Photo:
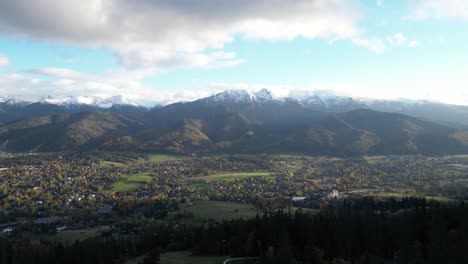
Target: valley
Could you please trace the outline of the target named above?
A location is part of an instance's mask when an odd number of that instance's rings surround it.
[[[312,257],[303,251],[308,246],[313,257],[337,261],[339,256],[356,259],[366,256],[364,248],[373,250],[372,257],[388,259],[399,250],[412,251],[411,247],[391,229],[402,222],[406,231],[418,229],[412,224],[424,221],[426,230],[405,233],[428,247],[432,244],[425,239],[438,226],[433,217],[443,217],[449,226],[440,233],[450,238],[452,228],[464,228],[459,215],[466,213],[465,204],[468,200],[468,132],[460,126],[398,113],[376,111],[357,101],[343,98],[310,98],[304,101],[274,98],[268,90],[262,90],[254,94],[243,91],[228,91],[191,102],[177,103],[150,109],[133,106],[112,108],[54,105],[54,113],[38,116],[26,112],[0,126],[0,238],[0,249],[19,260],[25,256],[24,251],[34,250],[47,264],[52,253],[56,262],[75,259],[77,254],[86,256],[91,264],[103,258],[105,263],[142,263],[159,259],[159,263],[217,263],[231,256],[262,255],[264,260],[287,253],[281,252],[282,244],[293,238],[296,244],[287,246],[299,258]],[[352,241],[365,233],[359,232],[351,236],[342,226],[352,226],[351,230],[365,230],[366,242],[378,237],[379,249],[368,243],[360,248],[352,242],[343,244],[342,237]],[[307,245],[296,225],[306,229],[309,239],[318,238]],[[42,103],[34,106],[46,109],[51,106]],[[393,243],[388,252],[386,243]],[[376,226],[366,225],[369,220]]]
[[[26,239],[38,244],[58,242],[67,247],[75,246],[77,240],[84,242],[103,239],[113,241],[127,240],[136,234],[135,228],[147,229],[149,223],[156,229],[167,225],[194,228],[201,225],[262,218],[284,212],[294,215],[303,214],[313,217],[345,202],[369,198],[379,202],[397,204],[409,199],[423,199],[425,203],[457,204],[461,201],[468,201],[468,157],[464,155],[430,157],[418,155],[400,156],[371,156],[340,158],[286,154],[260,155],[236,154],[180,156],[153,153],[106,152],[58,153],[10,154],[3,157],[0,162],[4,170],[0,171],[0,213],[1,236]],[[190,248],[182,245],[166,247],[161,260]],[[142,251],[138,250],[126,257],[129,261],[138,260],[138,254],[148,255],[146,247],[140,247]],[[184,253],[184,258],[194,261],[200,257],[190,257],[192,253]],[[167,258],[167,263],[173,263],[175,257]],[[399,208],[389,212],[400,212]]]
[[[149,202],[161,203],[162,209],[154,208],[156,216],[174,213],[192,203],[214,201],[253,205],[257,213],[272,212],[292,206],[319,209],[331,200],[371,196],[381,199],[409,197],[424,197],[428,200],[440,200],[455,201],[468,199],[468,157],[462,156],[427,157],[423,156],[388,156],[353,158],[333,158],[296,155],[212,155],[181,158],[142,153],[126,154],[107,152],[103,153],[77,153],[73,154],[49,153],[29,155],[12,155],[0,161],[5,170],[0,171],[1,187],[1,223],[15,222],[20,218],[33,222],[38,216],[59,216],[69,226],[79,226],[85,224],[89,216],[105,205],[114,205],[111,212],[125,213],[125,217],[155,217],[140,206]],[[305,197],[295,202],[293,197]],[[154,162],[155,156],[164,158]],[[73,216],[75,212],[83,216]]]

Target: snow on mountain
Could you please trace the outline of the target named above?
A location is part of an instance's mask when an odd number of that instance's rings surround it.
[[[199,100],[205,102],[210,103],[234,103],[251,102],[254,100],[255,96],[252,92],[245,90],[227,90],[225,91],[206,98],[201,99]]]
[[[366,104],[365,104],[359,100],[349,97],[339,96],[329,91],[314,91],[296,92],[287,97],[277,97],[270,91],[264,88],[256,92],[245,90],[228,90],[203,99],[198,100],[207,103],[225,104],[234,103],[278,103],[282,104],[290,102],[302,104],[306,107],[313,108],[322,111],[347,111],[362,108],[367,108]]]
[[[254,94],[254,96],[257,101],[264,102],[273,101],[277,99],[270,91],[264,88]]]
[[[269,90],[265,89],[261,89],[260,91],[254,92],[246,90],[227,90],[209,97],[198,100],[203,102],[210,103],[248,103],[257,102],[261,103],[274,102],[279,102],[278,98],[275,97]]]
[[[336,95],[334,92],[326,90],[320,90],[316,91],[301,93],[297,93],[293,95],[301,104],[307,107],[319,108],[320,110],[327,111],[346,111],[353,110],[361,108],[367,108],[367,104],[362,101],[351,97]]]
[[[52,104],[64,106],[84,105],[91,106],[101,108],[109,108],[113,106],[123,106],[121,105],[138,107],[139,105],[122,96],[102,97],[96,97],[78,96],[76,97],[70,97],[60,98],[46,97],[41,99],[40,102],[47,104]]]
[[[1,103],[12,106],[22,106],[30,104],[30,102],[24,100],[18,99],[11,97],[0,97],[0,103]]]
[[[377,106],[387,106],[390,110],[394,109],[399,110],[414,106],[435,103],[425,100],[407,100],[403,99],[393,100],[361,99],[338,95],[332,91],[327,90],[301,91],[292,91],[287,97],[277,97],[272,92],[264,88],[255,92],[247,90],[227,90],[208,97],[196,100],[200,102],[216,104],[243,103],[261,103],[259,104],[272,103],[284,104],[291,103],[298,103],[306,107],[312,108],[321,111],[348,111],[363,108],[374,108]],[[140,105],[123,96],[122,95],[108,97],[86,96],[52,97],[50,96],[35,100],[27,101],[9,97],[0,97],[0,103],[4,105],[15,106],[25,106],[34,103],[52,104],[70,108],[80,107],[85,106],[99,108],[106,108],[127,106],[134,107],[140,107]],[[163,104],[154,106],[162,106]]]

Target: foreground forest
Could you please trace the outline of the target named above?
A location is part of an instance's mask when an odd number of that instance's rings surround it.
[[[26,240],[10,238],[0,238],[0,263],[16,264],[25,263],[123,263],[127,260],[142,254],[146,254],[140,263],[158,263],[162,253],[166,251],[190,250],[194,256],[258,256],[256,263],[429,263],[468,263],[468,207],[463,203],[455,204],[443,204],[436,202],[428,202],[424,199],[408,198],[397,200],[380,201],[370,198],[332,202],[318,214],[313,215],[305,214],[300,210],[293,214],[282,211],[271,214],[259,214],[255,218],[247,220],[238,219],[219,222],[209,220],[198,226],[180,225],[163,221],[135,220],[121,223],[118,227],[128,234],[116,237],[105,235],[64,246],[61,242],[42,241],[38,243],[32,243]]]

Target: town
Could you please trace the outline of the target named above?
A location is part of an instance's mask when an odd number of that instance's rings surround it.
[[[121,221],[135,218],[166,219],[171,216],[187,217],[186,209],[198,203],[223,202],[248,206],[252,206],[251,214],[273,213],[277,210],[298,209],[313,212],[325,206],[330,202],[349,197],[373,196],[382,198],[423,197],[429,200],[449,201],[464,200],[468,199],[468,192],[465,184],[468,180],[468,157],[460,156],[434,157],[412,156],[367,157],[359,158],[335,158],[283,155],[233,155],[181,156],[157,154],[117,153],[93,153],[13,155],[2,159],[0,175],[0,222],[3,234],[35,232],[60,232],[66,230],[83,229],[114,225]]]

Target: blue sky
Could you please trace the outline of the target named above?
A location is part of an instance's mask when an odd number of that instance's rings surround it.
[[[0,97],[21,97],[25,99],[35,99],[47,96],[59,97],[74,96],[106,96],[122,95],[143,104],[164,103],[196,99],[226,89],[245,89],[256,90],[266,87],[279,96],[295,94],[312,94],[317,90],[331,90],[338,94],[367,98],[397,98],[424,99],[468,105],[468,29],[468,1],[458,0],[379,0],[296,0],[292,1],[266,0],[212,1],[205,0],[190,2],[180,0],[166,1],[83,0],[69,1],[65,5],[58,0],[19,0],[0,3]],[[54,11],[46,7],[56,5]]]

